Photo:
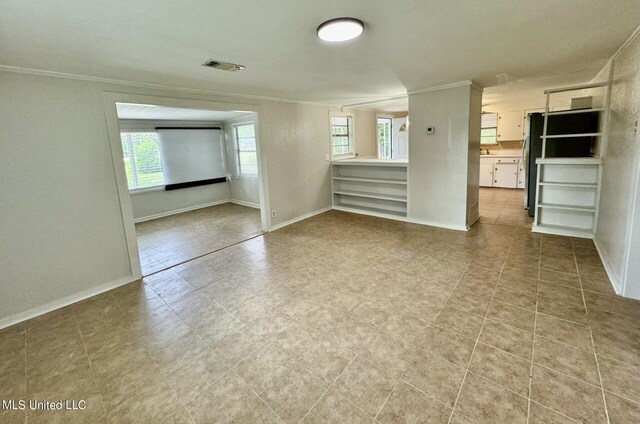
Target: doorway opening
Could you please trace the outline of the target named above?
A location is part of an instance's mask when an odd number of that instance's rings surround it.
[[[261,182],[262,177],[259,162],[257,115],[256,111],[195,109],[151,104],[115,102],[122,160],[135,228],[135,234],[142,276],[147,276],[257,236],[263,233]]]

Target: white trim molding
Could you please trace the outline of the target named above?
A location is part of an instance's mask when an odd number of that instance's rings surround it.
[[[612,266],[608,256],[604,248],[598,243],[597,235],[593,239],[594,244],[604,266],[607,275],[609,279],[616,294],[622,295],[622,291],[623,283],[618,277],[615,272]]]
[[[428,87],[419,89],[409,90],[407,92],[408,95],[420,94],[430,92],[449,89],[454,88],[466,86],[470,86],[479,90],[483,92],[483,87],[479,85],[472,80],[464,80],[455,82],[436,86]]]
[[[295,223],[314,216],[328,211],[334,208],[330,206],[315,211],[304,214],[292,219],[283,222],[272,226],[269,231],[274,231]]]
[[[210,202],[203,204],[191,206],[161,213],[146,216],[137,218],[134,219],[134,223],[138,223],[165,217],[174,215],[186,212],[209,207],[223,204],[231,202],[230,198],[217,201]]]
[[[349,207],[334,206],[332,209],[339,211],[376,217],[394,220],[404,222],[452,230],[461,231],[468,231],[468,228],[464,226],[460,226],[456,225],[439,223],[431,221],[427,221],[405,217],[397,216],[383,213],[379,213],[357,209],[347,208]]]
[[[243,206],[249,207],[251,208],[260,209],[260,205],[257,203],[249,202],[237,199],[230,199],[229,202]]]
[[[79,292],[28,310],[11,316],[0,319],[0,329],[6,328],[20,323],[36,317],[81,301],[138,280],[143,277],[127,276],[84,291]]]
[[[92,76],[31,68],[27,68],[5,65],[0,65],[0,71],[22,74],[77,80],[126,86],[147,88],[197,94],[212,95],[245,100],[257,100],[315,105],[329,107],[336,107],[338,105],[275,97],[253,95],[229,92],[197,89],[159,84],[138,82],[125,80],[114,79]]]

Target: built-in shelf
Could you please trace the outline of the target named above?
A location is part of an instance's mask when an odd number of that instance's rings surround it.
[[[542,186],[559,187],[563,187],[582,188],[593,189],[597,188],[597,184],[595,183],[588,183],[566,182],[540,182],[539,185]]]
[[[332,174],[332,182],[333,204],[336,209],[377,216],[396,217],[406,217],[408,204],[407,193],[407,160],[402,160],[353,159],[347,160],[333,161],[331,166]]]
[[[555,209],[575,211],[585,212],[589,212],[593,213],[596,210],[594,206],[584,206],[564,204],[539,203],[538,206],[540,208],[544,208]]]
[[[604,133],[599,132],[597,133],[583,133],[567,134],[547,135],[543,135],[542,138],[545,139],[555,139],[568,138],[589,137],[593,137],[600,136]]]
[[[601,165],[603,160],[599,158],[585,157],[572,157],[568,158],[536,158],[536,164],[547,165]]]
[[[380,194],[376,194],[368,192],[351,191],[339,190],[341,191],[334,190],[334,194],[351,196],[368,198],[375,199],[393,201],[406,203],[407,201],[406,196],[384,195]]]
[[[542,157],[537,159],[536,202],[534,221],[532,228],[532,232],[577,237],[592,238],[597,229],[603,164],[599,154],[606,150],[610,101],[610,80],[606,81],[562,87],[545,90],[546,102],[542,135]],[[601,88],[603,102],[601,106],[581,109],[550,111],[551,94]],[[592,150],[595,157],[547,157],[547,141],[556,139],[560,145],[563,139],[590,138],[597,140]],[[553,117],[553,127],[560,126],[565,122],[571,122],[570,129],[574,133],[566,134],[548,134],[550,116]],[[573,119],[575,114],[582,114],[583,119]],[[594,119],[586,114],[592,113]]]
[[[333,177],[334,180],[352,181],[363,182],[375,183],[388,184],[392,184],[407,185],[407,181],[387,179],[366,178],[344,177]]]
[[[566,236],[570,237],[589,238],[593,238],[593,233],[591,228],[578,228],[559,225],[540,224],[532,226],[532,232],[545,234],[549,234]]]
[[[551,116],[563,115],[574,114],[588,113],[597,112],[601,112],[605,110],[604,108],[590,108],[586,109],[577,109],[571,110],[551,111],[542,115]]]
[[[370,206],[359,206],[355,209],[353,205],[347,205],[339,203],[334,203],[334,209],[342,211],[350,212],[361,213],[368,215],[378,216],[382,217],[386,216],[395,217],[406,217],[406,210],[402,211],[391,210],[384,208],[378,208]]]

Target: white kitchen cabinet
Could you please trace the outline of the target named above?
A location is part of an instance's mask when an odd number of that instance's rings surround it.
[[[498,113],[498,141],[524,140],[524,112],[520,110],[517,111]]]
[[[479,185],[482,187],[492,187],[494,178],[493,179],[494,164],[494,160],[486,160],[485,158],[481,158],[480,163],[480,170]]]
[[[494,176],[493,187],[510,188],[516,188],[518,179],[518,163],[500,162],[496,162],[494,169]]]

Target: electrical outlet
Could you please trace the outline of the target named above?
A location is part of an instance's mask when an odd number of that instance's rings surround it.
[[[276,211],[275,209],[271,211],[271,217],[274,218],[276,217]]]

